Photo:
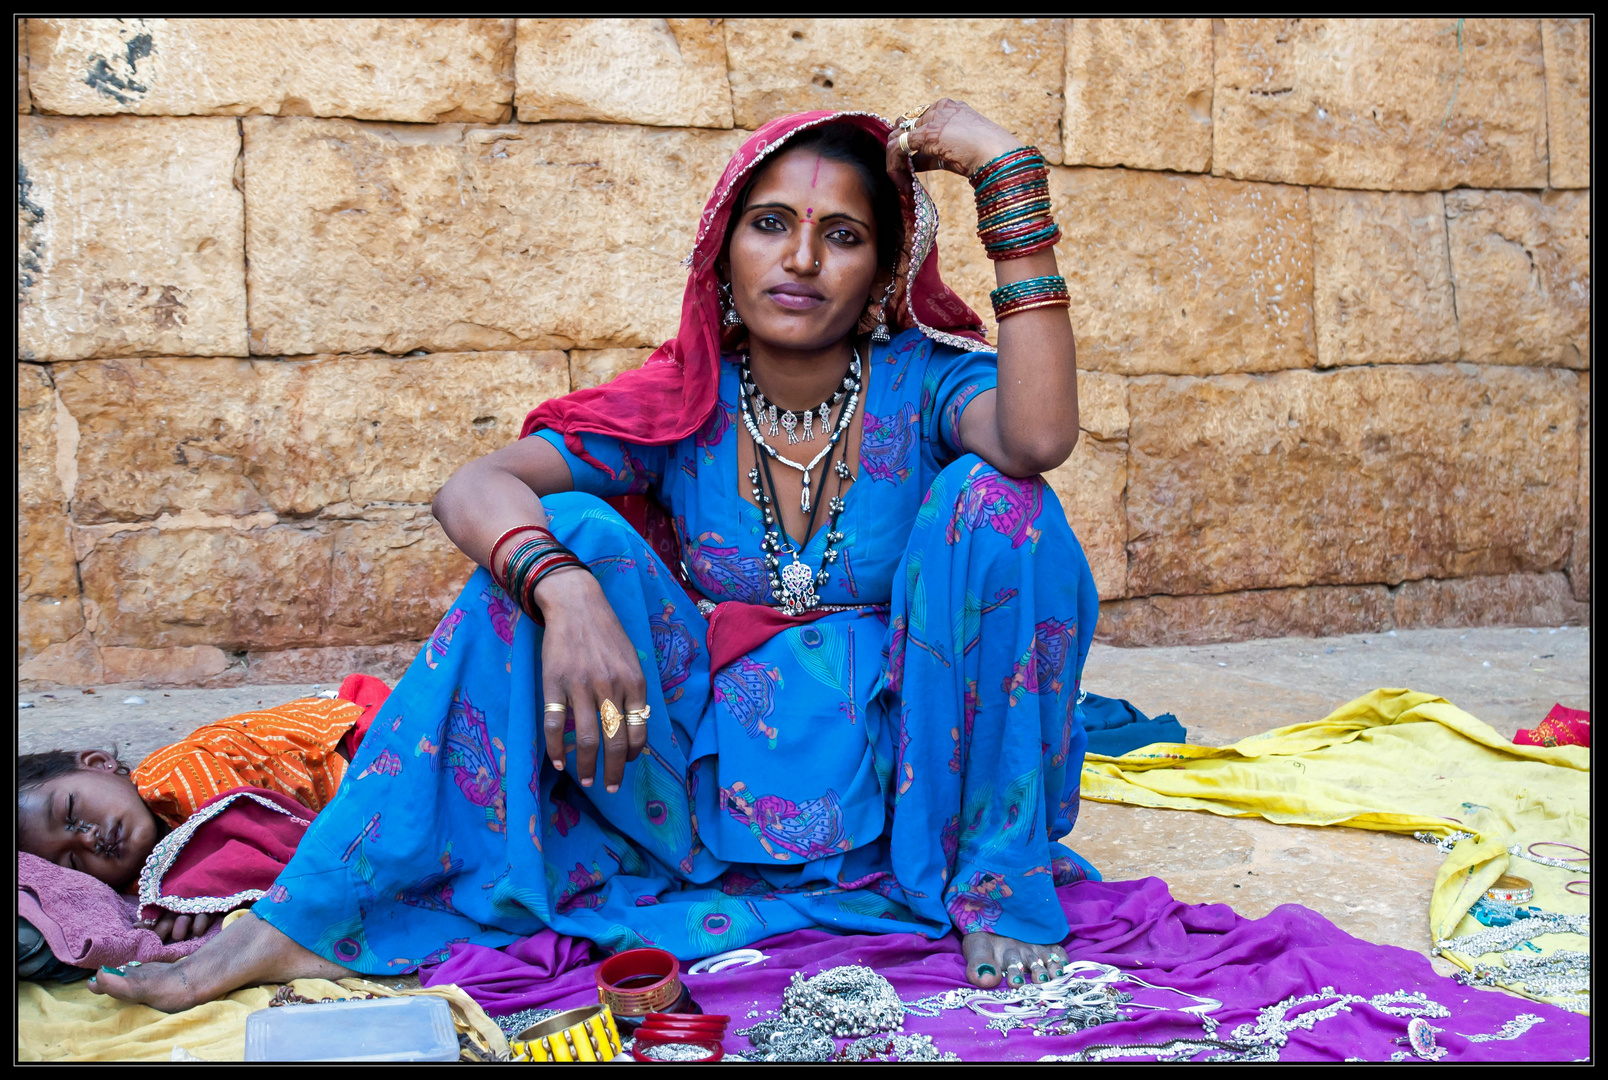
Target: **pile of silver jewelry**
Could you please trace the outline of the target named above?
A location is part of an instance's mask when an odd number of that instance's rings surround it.
[[[864,966],[848,965],[829,969],[807,979],[798,971],[793,974],[790,984],[784,991],[779,1018],[790,1023],[809,1026],[835,1037],[857,1037],[901,1029],[906,1012],[897,993],[887,979]]]
[[[529,1008],[507,1015],[493,1018],[506,1037],[512,1039],[528,1028],[539,1022],[557,1014],[561,1010],[538,1008]]]
[[[912,1015],[935,1016],[947,1010],[965,1007],[987,1018],[987,1026],[1004,1034],[1017,1028],[1028,1028],[1036,1035],[1067,1035],[1103,1024],[1129,1019],[1118,1007],[1133,1002],[1133,994],[1117,990],[1115,984],[1125,982],[1160,990],[1172,990],[1198,1003],[1181,1010],[1200,1019],[1208,1039],[1215,1034],[1216,1020],[1207,1014],[1222,1003],[1166,987],[1157,987],[1114,966],[1090,961],[1078,961],[1067,964],[1066,973],[1048,982],[987,990],[964,986],[903,1005]]]
[[[772,1018],[748,1028],[735,1030],[734,1034],[748,1037],[755,1048],[754,1053],[744,1055],[746,1060],[769,1063],[798,1062],[828,1062],[835,1052],[835,1043],[829,1035],[813,1027]]]
[[[643,1055],[655,1061],[676,1062],[702,1061],[711,1056],[712,1051],[710,1045],[691,1043],[655,1043],[642,1048]]]
[[[1542,935],[1554,933],[1570,933],[1590,935],[1590,917],[1582,914],[1565,914],[1539,911],[1529,918],[1501,926],[1493,926],[1461,937],[1442,939],[1436,942],[1432,951],[1436,956],[1446,951],[1455,951],[1471,957],[1506,951]]]
[[[1546,956],[1507,956],[1504,965],[1477,963],[1473,972],[1459,972],[1454,978],[1463,985],[1478,984],[1509,987],[1520,984],[1532,995],[1550,998],[1576,996],[1566,1007],[1582,1007],[1587,1000],[1584,996],[1590,989],[1590,955],[1587,951],[1559,950]]]
[[[955,1053],[939,1051],[929,1036],[921,1034],[909,1035],[884,1035],[865,1036],[846,1045],[831,1058],[835,1062],[856,1062],[875,1061],[908,1063],[915,1062],[957,1062],[961,1060]]]

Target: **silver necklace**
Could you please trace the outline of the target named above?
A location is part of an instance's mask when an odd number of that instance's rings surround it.
[[[808,464],[801,464],[786,457],[766,443],[759,430],[752,397],[759,393],[751,375],[749,355],[744,354],[740,366],[739,394],[744,424],[757,447],[769,457],[803,473],[801,496],[801,512],[809,513],[811,505],[810,478],[816,466],[834,448],[851,421],[857,407],[861,384],[860,378],[861,364],[857,350],[853,350],[853,358],[843,385],[850,395],[841,412],[839,420],[826,445]],[[789,443],[796,441],[789,432]]]
[[[1544,856],[1533,854],[1519,845],[1515,844],[1508,848],[1509,855],[1547,866],[1559,868],[1590,875],[1589,865],[1580,865],[1589,863],[1589,856],[1578,858],[1561,858]]]
[[[768,423],[768,435],[774,438],[779,434],[778,425],[786,433],[788,444],[813,441],[815,417],[819,417],[820,433],[826,434],[831,409],[841,402],[847,393],[858,389],[857,379],[860,373],[860,362],[856,352],[842,386],[818,406],[796,412],[792,410],[781,411],[759,390],[745,364],[744,370],[749,391],[754,401],[754,414]]]
[[[1469,1035],[1462,1035],[1468,1042],[1481,1043],[1496,1041],[1508,1041],[1516,1039],[1528,1032],[1533,1027],[1545,1021],[1537,1015],[1525,1013],[1517,1016],[1503,1024],[1498,1032]]]

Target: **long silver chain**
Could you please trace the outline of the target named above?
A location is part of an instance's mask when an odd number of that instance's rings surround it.
[[[1515,844],[1508,848],[1509,855],[1547,866],[1564,869],[1590,875],[1589,864],[1589,856],[1580,858],[1570,859],[1536,855],[1529,852],[1519,845]]]

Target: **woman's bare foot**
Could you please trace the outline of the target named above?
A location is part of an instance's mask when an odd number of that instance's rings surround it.
[[[146,963],[115,969],[104,967],[87,983],[91,991],[146,1005],[164,1012],[178,1012],[221,997],[240,987],[265,983],[285,983],[298,978],[338,979],[355,973],[306,950],[274,927],[248,912],[191,955],[172,963]]]
[[[1030,982],[1046,982],[1062,973],[1067,962],[1067,954],[1061,945],[1036,945],[985,932],[975,932],[964,935],[961,947],[966,961],[968,981],[980,988],[995,988],[1003,983],[1008,986],[1020,986]]]

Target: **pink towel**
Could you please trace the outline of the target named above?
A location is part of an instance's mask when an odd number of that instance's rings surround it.
[[[129,961],[173,961],[191,953],[221,929],[221,919],[200,938],[167,945],[152,930],[135,927],[139,905],[136,897],[118,894],[114,889],[90,875],[60,866],[33,855],[18,852],[18,914],[37,927],[54,956],[66,963],[85,968],[121,965]]]

